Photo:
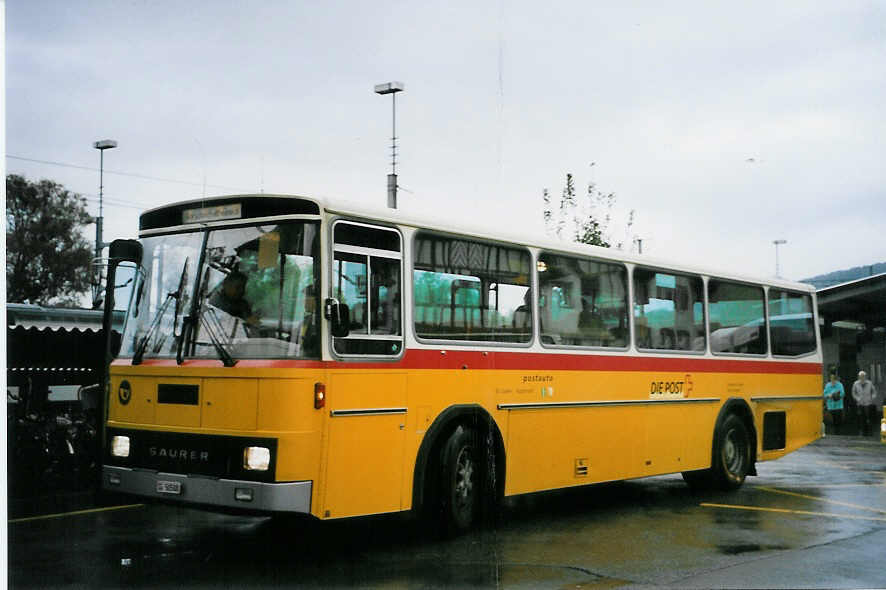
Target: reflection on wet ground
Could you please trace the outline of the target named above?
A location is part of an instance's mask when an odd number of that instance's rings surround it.
[[[359,587],[606,588],[626,585],[823,587],[886,586],[886,568],[857,562],[856,545],[886,547],[886,447],[860,439],[831,437],[778,461],[758,465],[760,474],[735,493],[692,493],[676,475],[510,498],[496,524],[455,539],[436,538],[423,524],[401,515],[322,523],[308,518],[262,518],[214,514],[167,506],[148,506],[116,511],[10,524],[10,586],[15,587],[70,586],[93,587],[224,586],[237,587]]]

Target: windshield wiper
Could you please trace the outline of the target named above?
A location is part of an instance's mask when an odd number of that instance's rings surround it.
[[[154,333],[158,328],[172,300],[176,301],[174,310],[175,316],[173,322],[173,334],[175,338],[180,311],[184,304],[185,285],[187,282],[187,274],[189,261],[186,257],[183,267],[178,287],[176,291],[167,293],[167,296],[160,308],[158,309],[153,318],[147,332],[139,342],[133,356],[132,364],[137,365],[141,363],[145,352]],[[153,352],[156,353],[160,351],[169,334],[163,334],[161,338],[156,342]]]
[[[209,313],[201,312],[199,319],[213,346],[226,367],[234,366],[236,362],[223,343],[218,333],[224,333],[219,320],[214,309],[208,309]],[[209,315],[213,318],[213,322],[208,319]]]
[[[197,344],[198,331],[201,327],[208,335],[212,345],[225,366],[233,366],[236,362],[221,339],[224,331],[217,316],[212,308],[208,309],[211,314],[211,320],[207,318],[207,309],[202,303],[209,293],[209,285],[210,267],[206,267],[202,281],[198,280],[195,288],[197,293],[190,314],[184,318],[182,332],[178,342],[177,361],[181,365],[187,348]]]
[[[141,363],[149,342],[154,333],[160,324],[161,320],[169,306],[170,301],[175,298],[175,293],[170,292],[162,305],[156,313],[151,323],[147,332],[138,343],[132,361],[133,366]],[[163,338],[159,340],[155,346],[155,352],[159,351],[166,339],[165,335]]]

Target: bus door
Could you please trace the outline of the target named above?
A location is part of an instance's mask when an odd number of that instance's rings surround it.
[[[406,430],[406,372],[392,364],[403,355],[402,302],[402,239],[396,229],[340,220],[333,224],[333,248],[331,296],[349,307],[349,335],[332,338],[332,353],[340,361],[330,373],[327,406],[329,411],[326,480],[323,516],[332,518],[397,511],[402,507],[403,452]]]

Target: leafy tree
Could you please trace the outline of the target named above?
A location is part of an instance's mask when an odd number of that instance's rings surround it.
[[[574,176],[570,173],[566,173],[566,181],[555,213],[549,189],[543,189],[543,217],[547,233],[564,240],[564,233],[575,242],[612,248],[612,238],[610,228],[612,221],[612,210],[616,200],[615,192],[605,193],[599,190],[594,182],[588,182],[584,200],[580,204],[576,195]],[[615,243],[616,249],[623,249],[626,243],[634,238],[630,234],[635,213],[631,209],[625,229],[625,241]]]
[[[6,179],[6,232],[7,247],[6,258],[7,302],[29,302],[44,305],[49,304],[76,305],[81,295],[89,290],[92,247],[82,233],[83,226],[93,223],[94,219],[87,213],[85,198],[50,180],[31,182],[19,175],[9,174]]]

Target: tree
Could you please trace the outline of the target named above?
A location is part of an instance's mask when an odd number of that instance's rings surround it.
[[[594,182],[589,182],[583,203],[579,203],[577,199],[574,179],[572,173],[566,173],[566,181],[556,213],[553,208],[550,191],[543,189],[543,217],[547,233],[560,239],[564,239],[564,232],[568,232],[569,237],[575,242],[606,247],[612,247],[610,228],[612,220],[612,210],[616,200],[615,192],[605,193],[599,190]],[[627,243],[632,243],[635,237],[630,234],[634,218],[634,210],[630,210],[625,229],[625,240],[615,244],[616,249],[623,249]]]
[[[81,295],[89,291],[92,247],[82,233],[83,226],[93,223],[94,219],[87,213],[85,198],[50,180],[31,182],[19,175],[9,174],[6,179],[6,231],[7,249],[6,258],[7,302],[29,302],[44,305],[49,304],[76,305]]]

